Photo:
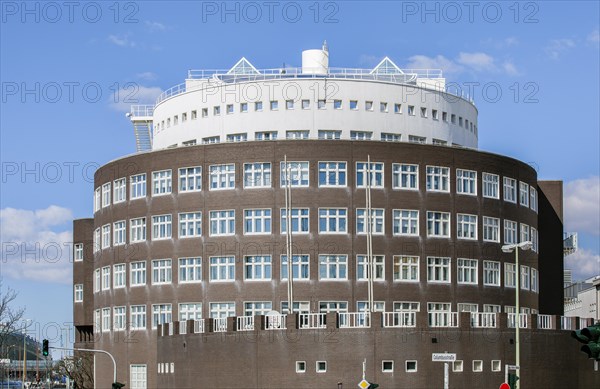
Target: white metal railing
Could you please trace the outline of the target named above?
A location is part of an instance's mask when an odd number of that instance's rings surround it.
[[[561,316],[561,329],[564,330],[573,330],[573,321],[571,317]]]
[[[265,318],[265,329],[268,330],[286,329],[286,315],[266,315]]]
[[[239,316],[237,317],[236,318],[236,330],[239,331],[253,331],[254,329],[254,316]]]
[[[149,117],[153,116],[154,106],[155,105],[133,105],[130,107],[130,111],[131,117]]]
[[[340,328],[367,328],[371,326],[370,313],[368,312],[354,312],[350,313],[338,313],[338,322]]]
[[[216,332],[227,332],[227,319],[226,317],[224,318],[217,318],[213,319],[213,331]]]
[[[394,327],[416,327],[416,312],[406,311],[408,312],[383,312],[383,327],[389,328]]]
[[[522,314],[519,314],[519,328],[528,328],[528,318],[527,320],[528,315],[524,313],[520,313]],[[509,328],[516,328],[515,322],[516,320],[516,314],[514,313],[508,313],[507,316],[507,324]]]
[[[546,315],[538,314],[537,319],[538,329],[553,329],[552,320],[553,315]]]
[[[299,329],[311,329],[326,328],[326,313],[307,313],[305,314],[299,314]]]
[[[174,334],[174,323],[172,322],[170,322],[166,324],[168,327],[168,335],[171,336]]]
[[[201,320],[194,320],[194,333],[204,333],[205,331],[205,320],[203,319],[199,319]]]
[[[429,327],[458,327],[459,323],[458,317],[458,312],[429,312]]]
[[[492,312],[471,312],[471,326],[475,328],[496,328],[497,324],[496,313]]]
[[[179,322],[179,334],[186,334],[187,332],[187,322],[186,320],[182,320],[180,321]]]

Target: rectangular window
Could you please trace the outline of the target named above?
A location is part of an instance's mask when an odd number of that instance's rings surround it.
[[[220,106],[214,106],[213,109],[213,115],[215,116],[219,116],[221,111],[220,108]]]
[[[111,202],[111,182],[102,185],[102,208],[110,206]]]
[[[537,269],[533,268],[531,268],[531,291],[534,292],[538,292],[538,273]]]
[[[152,260],[152,284],[156,285],[157,284],[167,284],[172,282],[172,263],[171,259],[162,259],[158,260]]]
[[[74,302],[77,303],[79,302],[83,302],[83,284],[75,284],[74,287]]]
[[[244,268],[245,280],[260,281],[270,281],[272,276],[272,272],[271,255],[265,255],[263,256],[246,256],[244,259]]]
[[[306,99],[302,100],[301,103],[302,109],[309,109],[310,107],[310,100]]]
[[[113,307],[113,329],[116,331],[121,331],[125,330],[126,326],[126,307],[124,306]]]
[[[351,140],[371,140],[372,138],[372,132],[364,131],[352,131],[351,130],[350,135]]]
[[[152,329],[156,329],[158,325],[166,324],[172,322],[172,309],[171,304],[152,304]]]
[[[517,240],[517,223],[513,221],[508,220],[504,220],[504,243],[507,244],[514,244],[518,243]]]
[[[210,257],[210,282],[229,281],[235,281],[235,257],[231,256],[225,257]]]
[[[179,321],[196,320],[202,320],[202,303],[180,303],[178,307],[179,307],[178,314]]]
[[[222,164],[220,165],[212,165],[209,167],[210,175],[210,190],[216,190],[235,189],[235,164]]]
[[[101,269],[97,269],[94,271],[93,286],[93,290],[95,294],[101,290]]]
[[[172,237],[172,215],[159,215],[152,217],[152,240],[169,239]]]
[[[113,288],[122,288],[126,286],[126,265],[124,264],[117,264],[113,266]]]
[[[318,139],[323,140],[339,140],[341,137],[341,131],[333,130],[318,130]]]
[[[530,267],[521,265],[520,268],[520,276],[521,274],[520,283],[520,288],[524,290],[529,290],[530,288]]]
[[[293,280],[307,280],[310,278],[309,267],[309,255],[292,255],[292,274]],[[288,261],[286,255],[281,255],[281,280],[288,280]]]
[[[419,210],[393,210],[393,235],[415,236],[419,235]]]
[[[226,141],[229,142],[246,142],[247,140],[247,133],[239,133],[235,134],[227,134],[226,137]]]
[[[193,212],[191,213],[181,213],[178,215],[179,221],[179,238],[198,237],[202,235],[202,212]]]
[[[138,242],[146,240],[146,218],[139,218],[135,219],[130,219],[130,243]]]
[[[216,302],[214,303],[210,303],[210,318],[223,318],[235,316],[235,302]]]
[[[426,166],[426,181],[427,191],[449,192],[450,169],[446,167],[432,166]]]
[[[517,181],[514,179],[506,177],[504,177],[503,180],[504,200],[509,202],[516,203],[517,201]]]
[[[227,104],[226,107],[226,114],[233,114],[234,112],[234,108],[233,104]]]
[[[323,110],[321,109],[326,109],[326,100],[322,99],[321,99],[319,100],[318,100],[317,104],[317,108]]]
[[[520,242],[522,242],[531,241],[530,232],[530,227],[526,224],[521,223],[520,226]]]
[[[463,360],[457,360],[452,363],[452,371],[455,372],[462,372],[463,370]]]
[[[93,252],[95,253],[101,250],[101,228],[97,228],[94,230],[93,239]]]
[[[244,316],[266,315],[268,312],[272,311],[272,301],[259,301],[257,302],[245,302],[244,305],[244,313],[243,311]]]
[[[504,279],[505,281],[504,286],[506,287],[515,288],[516,286],[516,265],[511,263],[504,263],[504,273],[505,271]]]
[[[451,268],[450,267],[450,258],[444,257],[427,257],[428,265],[427,273],[428,277],[428,282],[435,282],[450,283]]]
[[[293,304],[293,312],[298,313],[310,313],[310,302],[306,301],[294,301]],[[282,301],[281,304],[281,310],[282,314],[289,314],[288,307],[288,302],[286,301]]]
[[[428,114],[427,116],[427,108],[425,107],[421,107],[420,109],[421,113],[421,117],[426,118],[427,118]]]
[[[374,271],[374,275],[373,280],[378,281],[385,281],[385,257],[382,255],[373,255],[372,258]],[[369,276],[369,271],[368,260],[366,255],[357,255],[357,281],[367,281]]]
[[[247,112],[248,112],[248,103],[240,103],[240,112],[244,113]]]
[[[426,137],[417,136],[413,135],[409,135],[408,140],[409,143],[425,144],[427,139]]]
[[[434,138],[432,138],[432,144],[435,145],[441,146],[445,146],[449,143],[447,141]]]
[[[114,246],[123,245],[126,243],[125,228],[126,230],[126,223],[124,220],[116,222],[113,225],[113,244]]]
[[[260,141],[268,141],[277,140],[277,135],[278,135],[277,131],[267,131],[263,132],[259,132],[255,133],[255,140]]]
[[[457,282],[460,284],[478,284],[478,261],[475,259],[466,259],[459,258],[457,261]]]
[[[202,257],[194,257],[192,258],[179,258],[179,280],[178,278],[179,283],[197,283],[202,281]]]
[[[204,108],[201,110],[201,114],[202,118],[204,118],[208,117],[208,108]]]
[[[380,102],[380,112],[384,113],[388,112],[388,106],[387,102]]]
[[[483,191],[483,197],[497,199],[499,199],[499,176],[495,174],[486,173],[482,173]]]
[[[280,162],[280,179],[281,187],[286,187],[288,184],[288,178],[291,187],[309,187],[309,162],[288,162],[286,167],[285,162]]]
[[[317,361],[316,364],[316,372],[319,373],[325,373],[327,370],[327,362],[325,361]]]
[[[348,312],[348,303],[345,301],[320,301],[319,304],[319,313],[331,313],[329,312],[343,313]]]
[[[270,101],[270,110],[274,111],[278,110],[278,101]]]
[[[296,361],[296,373],[305,373],[306,371],[306,362],[304,361]]]
[[[114,204],[118,203],[123,202],[126,200],[126,181],[125,177],[117,180],[116,179],[113,183],[113,202]]]
[[[202,187],[202,166],[195,166],[197,167],[181,168],[179,170],[179,192],[190,192],[201,191]]]
[[[407,111],[408,115],[413,116],[415,115],[415,107],[412,105],[408,105]]]
[[[419,256],[394,256],[394,262],[393,277],[394,281],[407,282],[418,282],[420,277],[419,276]]]
[[[403,113],[402,112],[402,105],[397,103],[395,104],[394,105],[394,113],[399,114]]]
[[[387,133],[382,132],[380,136],[382,141],[391,142],[400,142],[401,140],[401,134]]]
[[[220,143],[220,136],[211,136],[213,137],[208,137],[202,138],[202,143],[205,144],[213,144]]]
[[[342,109],[342,100],[334,100],[334,109]]]
[[[407,360],[405,363],[405,371],[408,373],[413,373],[417,372],[417,361],[415,360]]]
[[[533,211],[537,212],[538,210],[538,199],[537,190],[532,186],[530,186],[530,207]]]
[[[153,196],[168,194],[172,192],[172,174],[171,170],[164,170],[162,171],[152,172],[153,180],[152,184],[153,188]]]
[[[347,255],[319,255],[319,276],[320,280],[347,280],[347,270],[348,262]]]
[[[263,105],[262,101],[258,101],[260,102],[255,102],[254,106],[254,110],[257,111],[262,111],[263,109]]]
[[[477,216],[475,215],[462,214],[458,213],[457,215],[457,239],[466,239],[477,240]]]
[[[102,332],[109,332],[111,329],[111,309],[109,308],[103,308],[102,311]]]
[[[130,307],[130,316],[131,328],[132,330],[141,329],[146,329],[146,305],[134,305]]]
[[[346,187],[347,183],[347,162],[319,162],[319,187]]]
[[[75,244],[74,245],[74,261],[82,261],[83,259],[83,244],[81,243],[77,243]]]
[[[306,130],[290,130],[286,131],[286,139],[291,140],[296,140],[309,139],[310,131]]]
[[[521,206],[529,207],[529,197],[530,199],[529,190],[529,186],[528,184],[523,182],[519,182],[519,202]]]
[[[483,281],[484,285],[489,286],[500,286],[500,262],[494,261],[483,261]]]
[[[102,323],[101,322],[101,311],[102,310],[98,309],[94,311],[93,325],[94,327],[94,333],[98,333],[101,332]]]
[[[141,198],[146,196],[146,173],[142,174],[131,176],[130,181],[130,190],[131,188],[130,198],[133,199]]]
[[[309,208],[292,208],[290,215],[291,233],[309,233]],[[281,208],[280,211],[280,216],[281,232],[282,234],[287,232],[287,213],[286,209]]]
[[[272,231],[271,209],[249,209],[244,211],[244,234],[270,234]]]
[[[357,188],[366,188],[368,183],[371,188],[384,188],[384,163],[380,162],[371,162],[369,167],[369,164],[365,162],[356,162],[356,184]]]
[[[357,110],[358,108],[358,101],[356,100],[350,100],[349,102],[349,106],[351,110]]]
[[[531,227],[531,235],[532,249],[534,252],[538,252],[538,230],[533,227]]]
[[[414,164],[392,164],[392,181],[393,189],[418,190],[419,186],[418,165]]]
[[[370,226],[370,233],[378,235],[383,235],[385,232],[385,228],[384,209],[376,208],[372,208],[370,217],[371,221]],[[367,222],[368,217],[366,209],[362,208],[358,208],[356,211],[356,234],[367,234],[368,220]]]
[[[319,208],[319,233],[347,233],[347,208]]]
[[[99,187],[95,189],[94,194],[94,200],[93,204],[94,208],[94,213],[100,210],[101,208],[101,187]]]
[[[496,218],[489,217],[483,216],[483,241],[494,242],[500,243],[500,219]]]
[[[439,120],[438,111],[439,110],[432,109],[432,119],[435,120]]]
[[[439,212],[427,211],[427,237],[443,237],[450,238],[450,213],[444,212]]]
[[[477,195],[477,172],[475,171],[460,169],[456,169],[456,191],[458,194]]]
[[[130,286],[140,286],[146,284],[146,261],[141,261],[139,262],[130,262]]]
[[[102,249],[105,249],[110,247],[111,243],[111,228],[110,223],[106,225],[102,226]]]
[[[373,109],[373,102],[371,101],[366,101],[365,104],[365,110],[370,111],[374,110]]]
[[[271,188],[271,163],[244,163],[244,188]]]
[[[219,211],[210,211],[210,236],[220,236],[235,235],[235,210],[221,210]]]

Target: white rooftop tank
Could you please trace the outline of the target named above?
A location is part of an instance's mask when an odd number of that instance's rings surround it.
[[[327,44],[328,43],[324,42],[322,49],[318,49],[306,50],[302,52],[302,73],[307,74],[316,74],[325,75],[328,73],[329,63],[329,56]]]

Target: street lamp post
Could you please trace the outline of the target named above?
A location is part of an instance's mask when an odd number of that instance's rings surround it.
[[[531,241],[525,241],[517,244],[509,244],[502,246],[502,252],[508,253],[515,252],[516,281],[515,302],[515,359],[515,363],[518,369],[518,374],[516,375],[520,378],[521,374],[520,373],[521,370],[520,363],[520,304],[519,300],[520,284],[519,249],[528,250],[532,248],[533,244]],[[516,389],[520,388],[519,379],[516,382]]]
[[[22,385],[23,389],[25,388],[25,384],[27,376],[27,365],[26,367],[27,359],[26,338],[26,334],[27,322],[31,322],[33,320],[29,319],[25,319],[23,322],[23,378]]]

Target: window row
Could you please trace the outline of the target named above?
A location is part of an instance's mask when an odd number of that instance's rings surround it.
[[[455,216],[456,239],[473,240],[481,239],[485,242],[492,242],[510,244],[527,241],[533,242],[533,251],[538,252],[538,231],[534,227],[506,219],[484,216],[480,219],[477,215],[458,213]],[[350,229],[349,224],[349,213],[347,208],[318,208],[317,213],[319,234],[348,234]],[[93,251],[127,244],[127,220],[121,220],[95,229],[93,236]],[[269,235],[277,232],[273,227],[273,211],[269,208],[243,210],[243,235]],[[372,208],[370,213],[364,208],[356,208],[354,232],[359,235],[370,233],[374,235],[386,235],[385,208]],[[421,236],[420,210],[394,209],[392,213],[392,235],[397,236]],[[284,234],[288,232],[288,222],[292,234],[310,234],[310,208],[291,208],[289,217],[285,208],[280,208],[279,213],[279,233]],[[426,211],[424,217],[425,226],[423,230],[428,238],[452,238],[451,212]],[[232,236],[236,234],[236,210],[214,210],[209,212],[209,237]],[[202,211],[178,213],[176,223],[177,235],[179,239],[199,237],[203,236]],[[173,214],[151,216],[151,240],[173,239]],[[129,219],[129,244],[147,241],[147,217]],[[74,247],[74,257],[76,261],[83,259],[83,246],[77,243]]]
[[[395,255],[387,266],[392,266],[392,281],[419,283],[423,275],[429,283],[451,283],[453,270],[455,274],[456,284],[493,286],[501,287],[502,262],[496,261],[461,258],[456,259],[453,267],[451,257],[435,257],[429,256],[424,259],[418,256],[406,255]],[[232,282],[236,281],[236,258],[232,256],[216,256],[210,257],[207,264],[203,265],[201,257],[151,260],[148,269],[146,261],[136,261],[129,264],[129,287],[143,286],[149,283],[153,285],[172,284],[174,280],[173,271],[177,274],[178,284],[199,283],[204,281],[215,282]],[[350,267],[354,265],[356,281],[367,281],[372,270],[374,281],[386,281],[386,261],[384,255],[373,255],[370,265],[368,255],[357,255],[355,264],[351,264],[349,256],[344,254],[318,254],[318,279],[322,281],[345,281],[351,279]],[[293,255],[290,270],[287,255],[281,255],[278,269],[276,269],[271,255],[244,256],[242,267],[243,275],[237,277],[246,281],[270,281],[276,277],[274,271],[279,269],[279,280],[286,281],[291,273],[294,281],[310,280],[310,255]],[[126,288],[127,274],[126,263],[95,269],[93,277],[93,289],[95,293],[112,289]],[[520,289],[539,292],[539,274],[536,268],[520,265]],[[505,262],[503,272],[504,287],[515,288],[517,283],[516,264]],[[83,302],[83,285],[77,283],[74,290],[74,302]],[[207,279],[203,279],[203,266],[209,266]],[[422,275],[421,266],[425,267]]]
[[[174,317],[173,305],[169,303],[162,304],[117,306],[98,309],[94,310],[94,332],[137,330],[150,328],[155,329],[159,325],[175,321],[198,320],[203,319],[203,302],[186,302],[175,305],[178,310]],[[349,313],[348,301],[318,301],[315,309],[311,309],[311,301],[293,301],[293,313],[307,314],[316,311],[320,313]],[[434,324],[438,317],[448,314],[459,312],[479,313],[479,305],[474,303],[456,303],[456,311],[452,311],[452,303],[446,302],[427,302],[427,309],[430,325]],[[211,319],[219,319],[236,316],[236,302],[208,302],[208,314]],[[275,308],[272,301],[247,301],[242,303],[241,316],[248,316],[265,315]],[[414,301],[395,301],[392,306],[393,312],[421,312],[421,303]],[[501,313],[501,305],[483,304],[483,313]],[[369,303],[365,301],[356,301],[356,312],[362,312],[369,311]],[[374,301],[374,312],[386,312],[385,301]],[[288,301],[281,301],[279,308],[283,314],[289,314]],[[527,314],[538,312],[523,306],[520,312]],[[504,306],[505,313],[515,313],[514,306]]]
[[[520,204],[537,212],[538,204],[537,190],[528,184],[509,177],[502,177],[502,191],[504,201]],[[341,161],[318,162],[318,186],[326,188],[348,187],[348,163]],[[269,188],[273,187],[273,168],[270,162],[243,163],[243,185],[244,189]],[[279,182],[281,187],[309,187],[310,177],[310,166],[308,161],[296,161],[286,163],[280,162],[279,170],[280,176]],[[356,162],[355,176],[356,188],[384,189],[384,162]],[[126,201],[126,178],[120,178],[96,188],[94,195],[94,212],[111,205]],[[392,190],[419,190],[419,164],[392,163]],[[236,181],[236,168],[234,163],[209,165],[208,178],[209,190],[234,190]],[[450,192],[451,180],[451,168],[442,166],[425,166],[425,183],[427,192]],[[196,192],[202,190],[202,166],[178,168],[178,193]],[[478,172],[473,170],[456,169],[455,193],[463,195],[478,196]],[[167,195],[173,193],[173,171],[169,169],[151,172],[151,196]],[[481,172],[482,196],[486,198],[500,199],[500,176],[496,174]],[[129,200],[147,197],[147,173],[130,176]]]

